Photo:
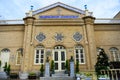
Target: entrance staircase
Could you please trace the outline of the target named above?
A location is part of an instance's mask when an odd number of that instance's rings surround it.
[[[53,76],[49,77],[41,77],[40,80],[75,80],[75,79],[69,76],[67,75],[69,74],[64,74],[64,72],[54,72],[56,73],[51,75]]]

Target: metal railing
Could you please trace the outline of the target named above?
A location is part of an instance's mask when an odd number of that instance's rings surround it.
[[[120,19],[116,19],[106,18],[96,18],[95,23],[102,23],[100,24],[105,23],[120,23]]]
[[[105,75],[108,75],[110,79],[111,80],[120,80],[120,69],[111,69],[109,70],[102,70],[101,73]]]
[[[22,20],[17,19],[15,20],[0,20],[0,25],[3,24],[24,24],[24,21]]]

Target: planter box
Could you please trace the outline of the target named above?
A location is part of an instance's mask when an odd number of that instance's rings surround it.
[[[7,80],[8,77],[6,73],[4,72],[0,72],[0,80]]]
[[[109,80],[111,79],[105,78],[99,78],[99,80]]]
[[[30,76],[29,74],[28,79],[36,79],[38,77],[36,75],[32,75]]]
[[[76,77],[80,77],[80,74],[76,74]]]
[[[24,79],[28,79],[28,73],[23,72],[25,73],[23,73],[19,72],[19,78],[23,80]]]
[[[11,79],[17,79],[18,78],[18,74],[16,73],[11,73],[10,76]]]
[[[43,77],[44,75],[44,73],[40,73],[40,77]]]
[[[86,77],[85,80],[92,80],[92,78],[90,77]]]

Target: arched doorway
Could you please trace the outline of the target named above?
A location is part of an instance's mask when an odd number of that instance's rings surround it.
[[[1,52],[0,56],[1,64],[1,71],[4,71],[4,69],[3,66],[4,68],[6,61],[8,65],[9,62],[10,52],[10,50],[9,49],[5,48],[6,49],[2,49]]]
[[[56,72],[63,71],[65,68],[66,54],[66,50],[64,46],[55,46],[54,49],[53,54],[53,58],[55,65],[55,70]]]

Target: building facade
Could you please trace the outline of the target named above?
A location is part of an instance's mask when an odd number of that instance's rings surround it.
[[[0,23],[0,59],[2,63],[1,71],[3,71],[2,67],[6,64],[4,63],[6,62],[11,65],[11,71],[15,71],[17,72],[21,71],[24,72],[39,71],[41,64],[45,64],[47,56],[48,58],[49,56],[49,61],[54,60],[55,64],[55,71],[57,72],[66,70],[65,69],[65,63],[67,59],[68,61],[72,55],[74,59],[74,62],[79,61],[79,65],[80,71],[94,71],[94,66],[97,60],[97,55],[99,52],[99,48],[103,48],[107,54],[109,58],[110,61],[120,61],[120,13],[119,13],[112,19],[98,19],[92,16],[92,13],[87,10],[81,10],[59,2],[54,4],[53,4],[43,8],[34,11],[30,11],[24,19],[22,20],[9,21],[5,20],[5,21],[1,20]]]

